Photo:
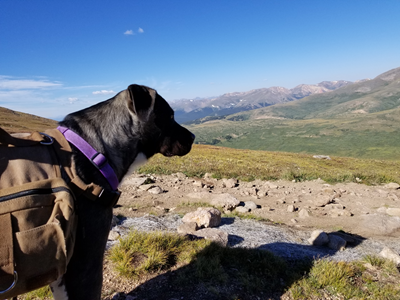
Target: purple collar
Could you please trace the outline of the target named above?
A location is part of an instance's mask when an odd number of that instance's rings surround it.
[[[92,163],[102,174],[107,180],[113,190],[117,190],[119,183],[119,181],[114,171],[108,162],[106,157],[102,154],[98,152],[81,137],[77,134],[71,130],[65,127],[60,126],[56,128],[63,134],[67,141],[68,141],[81,151]]]

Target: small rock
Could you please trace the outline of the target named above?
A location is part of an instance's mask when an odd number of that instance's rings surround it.
[[[400,187],[400,185],[397,183],[392,183],[394,182],[390,183],[389,183],[384,186],[385,188],[392,189],[399,189]]]
[[[193,185],[197,187],[203,188],[204,185],[203,182],[197,180],[193,182]]]
[[[177,232],[183,234],[190,234],[198,230],[198,227],[196,222],[187,222],[189,223],[184,223],[180,225],[177,229]]]
[[[309,212],[305,209],[304,208],[300,210],[299,214],[299,218],[308,218],[309,216]]]
[[[400,217],[400,208],[387,208],[386,213],[391,216],[396,216]]]
[[[295,219],[291,219],[290,221],[295,224],[299,222]]]
[[[334,250],[341,251],[342,251],[345,249],[347,242],[346,244],[346,240],[341,237],[337,235],[328,234],[329,240],[328,247]]]
[[[237,207],[240,203],[240,201],[231,195],[227,193],[225,193],[221,194],[213,195],[210,204],[214,206],[221,207],[226,210],[232,210]]]
[[[250,211],[250,209],[243,206],[239,206],[235,208],[235,211],[239,213],[246,213]]]
[[[222,245],[223,246],[227,246],[228,242],[228,233],[225,232],[221,230],[213,228],[205,228],[197,231],[193,234],[196,236],[205,238],[205,239],[214,241]]]
[[[247,201],[243,204],[245,204],[244,206],[252,211],[257,209],[257,204],[256,204],[252,201]]]
[[[145,191],[147,191],[152,188],[155,187],[154,184],[146,184],[139,186],[139,189]]]
[[[295,206],[293,205],[288,205],[287,209],[288,210],[286,211],[291,213],[295,211]]]
[[[212,179],[212,174],[210,173],[204,173],[206,174],[202,177],[205,179]]]
[[[391,249],[387,247],[385,247],[379,254],[380,256],[390,260],[395,263],[397,267],[400,267],[400,256],[398,253]]]
[[[329,243],[329,239],[328,234],[321,230],[316,230],[311,233],[311,237],[308,240],[308,241],[311,245],[318,246],[322,246]]]
[[[163,189],[162,190],[159,186],[155,186],[151,188],[147,191],[150,193],[155,194],[162,194],[164,192]]]
[[[221,221],[221,213],[218,209],[209,207],[210,208],[205,208],[200,207],[196,211],[187,213],[182,219],[182,222],[187,223],[193,222],[197,223],[198,227],[215,227],[220,225]]]
[[[118,232],[114,231],[110,231],[108,238],[108,240],[114,241],[118,239],[120,236],[120,234]]]
[[[237,186],[238,184],[238,180],[233,178],[229,178],[231,179],[223,179],[223,184],[224,182],[225,187],[229,188],[233,188]]]
[[[315,200],[314,200],[313,204],[318,207],[323,207],[331,203],[332,201],[332,197],[328,196],[320,196]]]

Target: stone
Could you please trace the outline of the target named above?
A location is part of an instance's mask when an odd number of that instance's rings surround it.
[[[212,177],[213,177],[211,173],[205,173],[203,177],[205,179],[212,179]]]
[[[379,254],[380,256],[389,260],[395,263],[397,267],[400,267],[400,256],[398,253],[391,249],[387,247],[385,247]]]
[[[394,183],[392,182],[387,184],[383,187],[390,189],[399,189],[400,187],[400,185],[398,183]]]
[[[198,230],[198,226],[196,222],[186,222],[188,223],[184,223],[179,226],[178,225],[177,231],[178,233],[183,234],[191,234],[196,231]]]
[[[344,209],[344,206],[340,204],[336,203],[337,204],[329,204],[325,205],[325,208],[329,209],[333,209],[342,210]]]
[[[243,206],[251,210],[252,211],[257,209],[258,208],[256,203],[255,203],[252,201],[247,201],[243,204],[246,204]]]
[[[162,194],[164,192],[163,189],[162,190],[159,186],[155,186],[151,188],[147,191],[150,193],[155,194]]]
[[[223,179],[223,182],[226,188],[233,188],[237,186],[238,184],[238,180],[233,178],[229,178],[231,179]]]
[[[363,216],[359,225],[359,230],[357,231],[363,232],[361,231],[371,232],[375,235],[388,235],[395,231],[400,230],[400,217],[389,217],[383,214],[371,214]]]
[[[203,188],[204,185],[203,182],[202,182],[198,180],[197,180],[193,182],[193,185],[197,187]]]
[[[108,238],[108,240],[114,241],[118,239],[120,236],[120,234],[118,232],[114,231],[110,231]]]
[[[293,205],[288,205],[287,209],[288,210],[286,211],[291,213],[295,211],[295,206]]]
[[[210,199],[212,195],[208,192],[193,192],[195,193],[190,193],[186,195],[188,197],[194,199],[204,199],[208,200]]]
[[[319,207],[323,207],[331,203],[332,201],[332,197],[328,196],[318,196],[318,198],[314,200],[313,205]]]
[[[308,218],[309,216],[309,212],[305,209],[304,208],[300,210],[299,213],[299,218]]]
[[[250,209],[243,206],[239,206],[235,208],[235,211],[239,213],[247,213],[251,210]]]
[[[330,235],[329,236],[335,235],[340,237],[346,241],[346,243],[351,244],[356,243],[357,239],[348,234],[347,234],[343,232],[332,232],[328,234]]]
[[[148,178],[146,177],[140,177],[136,178],[128,178],[124,179],[121,183],[122,186],[128,185],[132,185],[136,187],[140,186],[146,183],[147,180],[148,182]]]
[[[213,228],[204,228],[206,229],[201,229],[195,232],[194,235],[200,237],[216,242],[225,247],[228,243],[228,233],[225,232],[221,230]]]
[[[221,194],[213,195],[211,200],[210,203],[210,204],[214,206],[223,208],[225,210],[229,210],[231,211],[237,207],[240,203],[240,201],[231,195],[227,193],[225,193]]]
[[[199,207],[196,211],[187,213],[181,220],[185,223],[195,222],[199,228],[204,227],[215,227],[220,225],[221,221],[221,213],[218,209],[210,207],[206,208]]]
[[[387,214],[391,216],[396,216],[400,217],[400,208],[387,208],[386,213]]]
[[[153,184],[145,184],[140,186],[139,185],[139,189],[145,191],[147,191],[152,188],[156,186]]]
[[[331,249],[339,251],[343,251],[345,248],[347,243],[346,240],[341,237],[337,235],[328,234],[329,240],[328,247]]]
[[[317,246],[321,246],[325,245],[329,243],[329,239],[328,234],[321,230],[315,230],[311,233],[311,237],[308,240],[308,242],[312,245]]]

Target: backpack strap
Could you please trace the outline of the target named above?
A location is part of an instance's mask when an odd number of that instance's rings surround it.
[[[55,129],[51,129],[44,132],[55,139],[53,146],[56,152],[59,159],[60,166],[62,167],[69,178],[68,184],[75,194],[76,196],[83,195],[90,200],[98,202],[105,206],[114,206],[117,202],[120,196],[120,191],[116,190],[115,191],[106,189],[101,186],[97,185],[93,183],[88,184],[84,183],[76,173],[75,164],[72,158],[72,151],[71,147],[69,143],[64,136],[59,130]]]
[[[33,132],[30,134],[24,133],[20,133],[10,134],[1,128],[0,129],[0,146],[4,146],[8,147],[10,146],[23,147],[27,147],[36,145],[40,143],[45,144],[50,144],[53,142],[52,141],[51,137],[45,134],[37,132]]]

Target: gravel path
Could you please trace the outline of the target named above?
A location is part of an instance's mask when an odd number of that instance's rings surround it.
[[[228,242],[228,246],[265,249],[287,259],[301,259],[305,257],[312,258],[325,258],[340,261],[349,261],[361,259],[366,255],[376,255],[386,246],[400,254],[400,242],[396,239],[391,239],[386,237],[384,241],[377,239],[359,239],[359,244],[349,246],[343,251],[336,251],[332,250],[327,247],[321,247],[311,246],[307,240],[310,236],[312,231],[306,230],[300,230],[286,226],[268,224],[259,221],[235,218],[222,218],[222,224],[217,228],[229,234]],[[165,216],[159,217],[150,215],[134,218],[126,218],[113,227],[112,231],[117,232],[122,236],[126,235],[132,229],[143,231],[151,231],[158,230],[172,232],[176,232],[176,228],[182,223],[181,218],[177,215],[170,214]],[[118,241],[109,241],[107,247],[114,245]]]

